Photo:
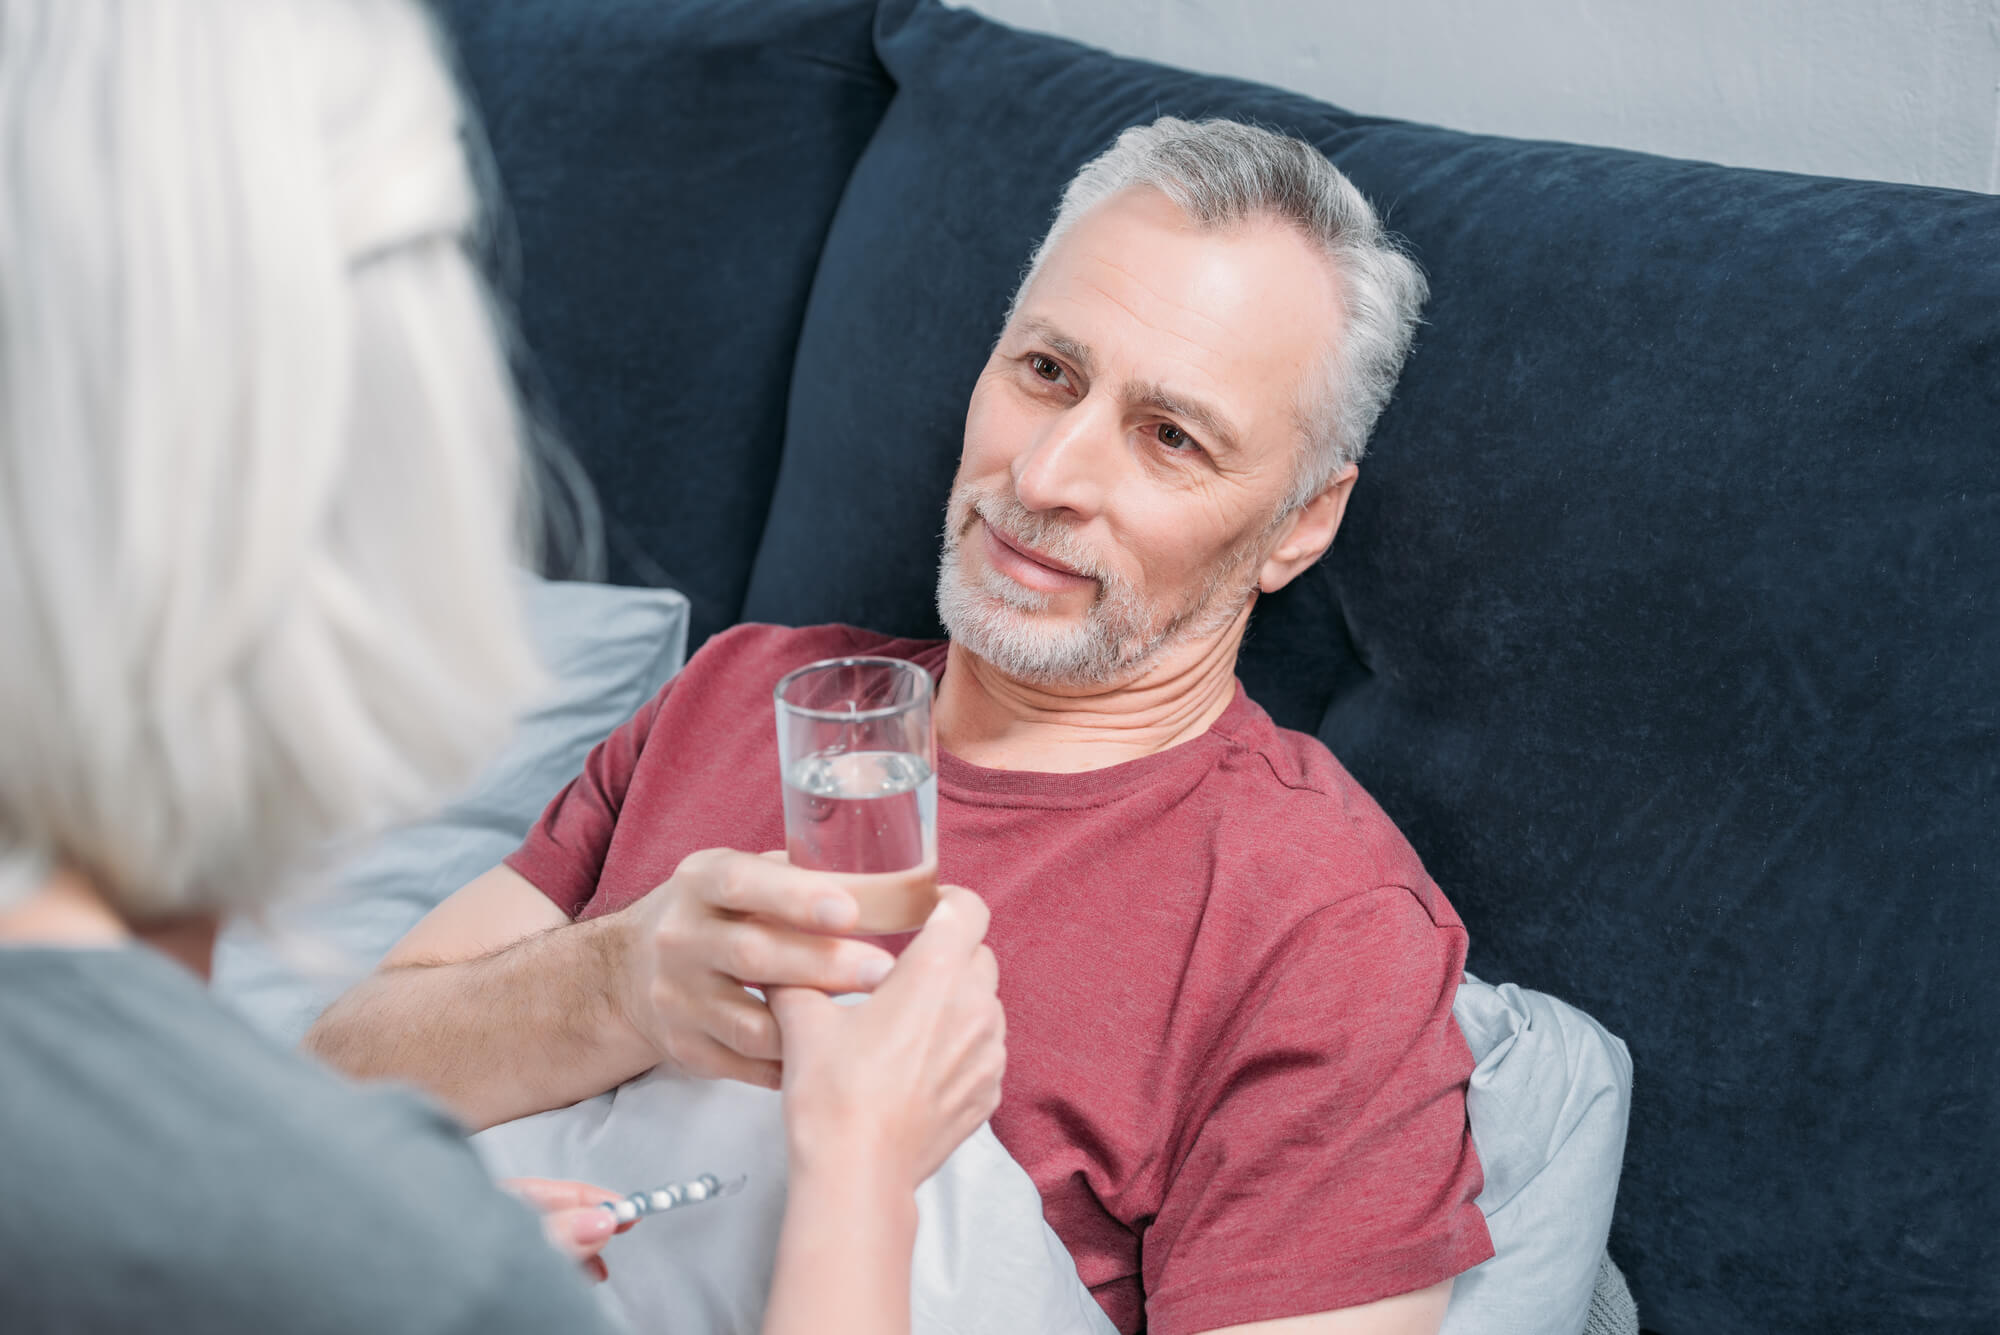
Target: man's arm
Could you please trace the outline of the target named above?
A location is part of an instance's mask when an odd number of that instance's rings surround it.
[[[820,933],[852,924],[858,909],[837,882],[787,865],[783,858],[709,849],[687,857],[669,880],[624,910],[577,924],[511,868],[496,867],[457,892],[413,928],[371,975],[331,1006],[307,1034],[306,1046],[330,1064],[360,1078],[400,1078],[428,1090],[474,1130],[597,1095],[664,1061],[692,1074],[778,1086],[779,1035],[767,1009],[744,989],[744,981],[868,992],[888,971],[892,959],[877,947]]]
[[[1342,1310],[1230,1326],[1207,1335],[1437,1335],[1445,1315],[1453,1283],[1452,1279],[1422,1290]]]
[[[1147,1237],[1161,1244],[1144,1279],[1150,1325],[1164,1332],[1436,1332],[1449,1296],[1447,1280],[1488,1259],[1491,1245],[1476,1199],[1482,1183],[1466,1120],[1465,1087],[1474,1062],[1450,1010],[1463,969],[1463,932],[1443,909],[1404,886],[1387,885],[1342,898],[1300,919],[1269,951],[1233,962],[1249,981],[1204,1059],[1201,1076],[1182,1097],[1185,1143]],[[1301,1267],[1283,1261],[1304,1244],[1330,1264]],[[1311,1313],[1274,1322],[1279,1313]]]
[[[371,975],[335,1002],[307,1033],[305,1045],[326,1062],[358,1078],[402,1078],[428,1090],[474,1130],[535,1111],[567,1105],[609,1089],[661,1060],[649,1040],[624,1018],[614,997],[629,948],[619,914],[576,925],[521,875],[502,865],[486,872],[444,901],[395,946]]]

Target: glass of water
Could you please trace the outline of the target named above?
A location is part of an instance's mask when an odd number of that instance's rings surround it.
[[[791,672],[776,685],[775,697],[788,857],[794,865],[837,874],[861,906],[855,933],[870,935],[900,933],[920,928],[937,901],[937,799],[930,674],[914,664],[890,658],[857,657],[819,661]]]

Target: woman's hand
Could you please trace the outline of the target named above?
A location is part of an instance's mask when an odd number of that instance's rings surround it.
[[[782,1032],[784,1109],[790,1153],[788,1200],[763,1335],[877,1335],[909,1331],[911,1259],[917,1225],[915,1190],[997,1108],[1005,1059],[1005,1020],[997,995],[997,963],[982,941],[990,915],[971,891],[947,886],[929,920],[867,1000],[843,1007],[818,991],[796,987],[770,988],[769,1006]]]
[[[899,958],[892,972],[863,1003],[840,1006],[816,990],[792,987],[771,988],[769,1003],[783,1034],[783,1090],[793,1178],[816,1176],[837,1165],[843,1177],[858,1167],[872,1168],[878,1187],[910,1195],[998,1106],[1005,1059],[1005,1018],[997,994],[998,968],[992,951],[982,943],[990,916],[982,900],[965,888],[946,886],[930,919]]]
[[[498,1185],[540,1213],[545,1236],[551,1246],[578,1263],[591,1282],[602,1282],[609,1273],[599,1253],[609,1238],[630,1228],[630,1223],[620,1225],[604,1204],[619,1199],[616,1193],[581,1182],[531,1178],[503,1179]]]

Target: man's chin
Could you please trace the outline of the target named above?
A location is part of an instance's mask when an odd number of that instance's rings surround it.
[[[1014,680],[1041,687],[1094,687],[1108,685],[1128,675],[1135,666],[1129,655],[1106,643],[1089,622],[1043,610],[1019,610],[1000,598],[974,594],[959,604],[941,604],[944,623],[954,644]]]

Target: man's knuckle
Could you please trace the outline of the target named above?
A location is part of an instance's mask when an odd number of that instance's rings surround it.
[[[656,950],[667,957],[676,956],[685,950],[692,934],[689,925],[683,917],[675,913],[662,914],[653,927],[652,938]]]
[[[738,927],[726,933],[722,941],[719,957],[724,972],[740,980],[749,980],[760,976],[766,964],[762,940],[759,934],[747,927]]]

